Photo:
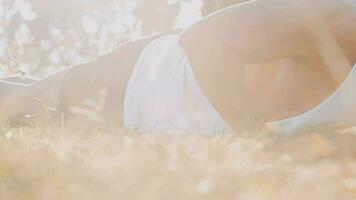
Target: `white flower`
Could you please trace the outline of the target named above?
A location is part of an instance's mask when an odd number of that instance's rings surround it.
[[[7,139],[11,139],[12,135],[13,137],[13,132],[11,131],[9,131],[5,133],[5,138]]]
[[[21,16],[24,20],[31,21],[35,20],[37,17],[36,13],[32,10],[32,7],[31,2],[22,0],[17,0],[15,3],[15,8],[20,12]]]
[[[87,16],[83,16],[82,19],[83,24],[83,28],[86,33],[92,34],[96,34],[98,32],[99,28],[99,24],[91,17],[86,15]]]

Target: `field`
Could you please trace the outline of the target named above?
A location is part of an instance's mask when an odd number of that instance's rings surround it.
[[[0,200],[55,200],[59,199],[72,200],[123,199],[127,200],[150,199],[178,200],[185,199],[201,199],[276,200],[349,200],[356,199],[356,136],[352,130],[341,133],[307,133],[296,136],[282,137],[264,130],[251,130],[241,134],[211,137],[197,136],[168,136],[127,134],[124,130],[100,128],[83,131],[68,130],[53,128],[15,128],[1,128],[0,141]]]
[[[44,78],[60,70],[91,60],[104,60],[86,65],[89,72],[81,71],[80,76],[71,75],[74,84],[62,84],[70,86],[69,100],[48,89],[42,89],[44,98],[30,92],[18,93],[10,90],[9,85],[0,85],[0,200],[322,200],[356,200],[356,128],[340,132],[313,131],[291,136],[282,136],[264,129],[257,128],[240,133],[210,137],[194,135],[141,135],[128,132],[101,116],[105,106],[107,89],[119,96],[119,85],[124,89],[126,71],[133,68],[129,61],[137,62],[123,44],[144,37],[185,32],[195,23],[202,19],[212,19],[212,26],[205,25],[208,20],[203,20],[202,27],[213,27],[194,38],[194,46],[202,45],[197,55],[206,55],[207,72],[214,65],[240,66],[247,63],[251,70],[235,70],[231,67],[221,67],[226,75],[252,74],[238,81],[235,77],[216,76],[213,70],[207,75],[226,82],[225,86],[213,85],[220,88],[217,96],[227,85],[227,90],[236,83],[248,86],[245,82],[251,82],[252,94],[260,94],[255,99],[268,106],[260,112],[271,110],[277,113],[267,100],[278,106],[278,98],[296,100],[287,104],[293,107],[306,103],[310,97],[324,91],[322,83],[311,78],[313,84],[307,85],[308,76],[301,75],[309,66],[324,72],[336,72],[334,67],[348,65],[347,55],[352,56],[355,32],[352,25],[352,18],[340,18],[352,14],[350,1],[313,1],[307,9],[297,6],[308,2],[292,4],[286,1],[286,7],[278,1],[267,2],[266,6],[252,2],[257,7],[256,12],[246,3],[233,14],[232,9],[226,9],[227,16],[242,17],[238,19],[226,18],[226,32],[216,29],[223,26],[215,22],[223,22],[221,12],[215,17],[204,18],[214,12],[248,0],[108,0],[104,1],[72,0],[0,0],[0,79],[28,83]],[[74,119],[63,117],[60,104],[72,99],[84,101],[82,107],[69,109]],[[108,105],[118,108],[120,103],[113,98]],[[218,52],[225,46],[237,52]],[[40,126],[23,127],[30,123],[39,122]],[[263,67],[263,60],[274,61],[266,64],[272,68]],[[226,93],[230,103],[235,100],[230,93]],[[207,37],[215,40],[210,44],[204,44]],[[84,116],[86,124],[75,120]],[[108,108],[108,113],[121,113]],[[13,127],[1,124],[10,121]],[[254,99],[248,98],[252,105],[256,105]],[[297,98],[308,96],[305,102]],[[103,59],[105,53],[112,58]],[[315,63],[325,65],[315,68]],[[30,93],[31,100],[24,98]],[[307,84],[304,89],[299,83]],[[12,122],[16,115],[21,117]],[[257,110],[262,106],[252,106]],[[282,72],[275,73],[278,68]],[[259,22],[253,20],[262,18]],[[296,85],[288,86],[290,82]]]

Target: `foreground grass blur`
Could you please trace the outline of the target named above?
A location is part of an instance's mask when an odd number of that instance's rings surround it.
[[[163,136],[126,134],[119,130],[102,130],[74,131],[48,128],[44,129],[31,129],[19,128],[15,129],[3,128],[0,135],[0,200],[26,200],[73,199],[77,200],[116,199],[134,200],[139,199],[221,199],[258,200],[262,199],[283,200],[331,200],[356,199],[356,135],[352,132],[338,133],[308,133],[291,137],[283,137],[261,130],[254,130],[238,135],[219,136],[211,138],[202,136]]]

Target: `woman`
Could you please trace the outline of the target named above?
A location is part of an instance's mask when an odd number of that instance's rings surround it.
[[[350,1],[315,1],[311,2],[293,1],[253,1],[220,12],[206,19],[188,30],[186,35],[182,34],[181,41],[189,56],[199,83],[210,101],[231,125],[237,129],[245,119],[251,118],[255,121],[273,121],[302,113],[314,107],[331,94],[342,81],[355,62],[356,57],[355,26],[350,25],[355,21],[355,8],[351,6]],[[197,37],[205,45],[197,45],[194,41]],[[204,49],[214,49],[213,53]],[[243,86],[247,86],[238,88],[235,85]],[[216,38],[226,40],[222,42]],[[240,114],[247,113],[247,117]],[[202,34],[207,32],[215,34]]]
[[[120,55],[104,56],[96,63],[77,66],[27,87],[11,86],[7,85],[1,86],[14,94],[21,94],[21,100],[38,94],[44,102],[48,102],[51,96],[47,93],[58,86],[58,79],[63,79],[60,88],[60,110],[66,113],[71,113],[73,106],[95,91],[108,87],[108,98],[103,112],[111,113],[111,117],[123,121],[125,126],[131,129],[137,129],[141,132],[170,132],[215,134],[230,131],[230,127],[236,130],[243,128],[247,125],[287,118],[304,112],[317,105],[328,96],[342,81],[356,61],[356,48],[355,28],[349,25],[355,18],[355,9],[350,6],[350,0],[319,0],[311,2],[295,0],[291,1],[277,0],[256,0],[233,6],[208,16],[183,32],[178,36],[168,36],[131,43],[120,50]],[[2,119],[7,120],[12,119],[28,106],[17,109],[1,106]],[[20,103],[14,95],[6,95],[7,102],[15,102],[16,107]],[[117,66],[104,70],[98,66],[106,66],[117,62]],[[138,47],[145,48],[141,53]]]

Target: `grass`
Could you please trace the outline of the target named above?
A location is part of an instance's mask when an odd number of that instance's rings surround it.
[[[55,129],[57,128],[33,129],[19,128],[14,129],[3,128],[0,133],[0,200],[44,200],[59,199],[72,200],[123,199],[127,200],[150,199],[178,200],[187,199],[203,199],[274,200],[331,200],[356,199],[356,136],[352,131],[341,133],[307,133],[286,138],[263,130],[252,130],[242,134],[211,137],[197,136],[168,136],[127,134],[122,130],[91,129],[86,131]]]

